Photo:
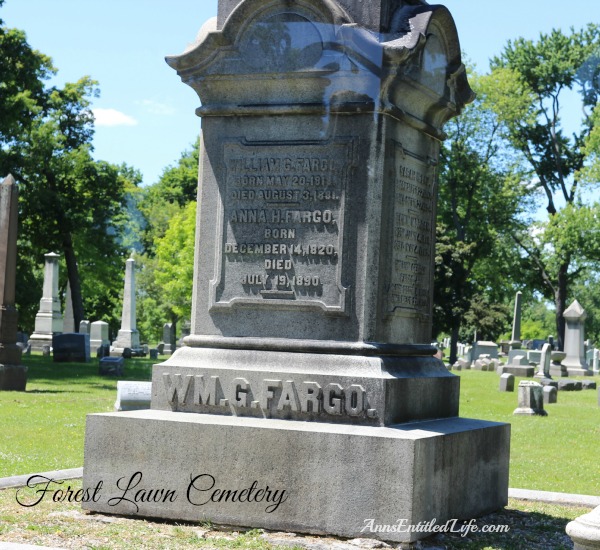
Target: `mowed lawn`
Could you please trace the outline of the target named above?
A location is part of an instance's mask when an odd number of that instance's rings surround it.
[[[455,373],[461,378],[460,416],[511,423],[510,487],[516,488],[600,495],[600,478],[597,474],[600,454],[600,410],[597,391],[559,392],[557,404],[547,405],[548,417],[512,416],[517,403],[516,381],[514,394],[498,392],[499,376],[493,372],[463,371]],[[98,376],[98,363],[96,359],[87,364],[59,364],[37,355],[22,358],[29,368],[27,392],[0,392],[0,477],[79,467],[83,465],[85,418],[88,413],[113,411],[116,395],[117,378]],[[126,362],[124,380],[150,380],[153,359],[131,359]],[[600,377],[593,377],[595,381],[600,385]]]
[[[22,363],[28,366],[28,379],[26,392],[0,392],[0,477],[79,467],[83,466],[85,420],[88,413],[113,411],[116,398],[117,377],[98,376],[98,360],[94,358],[90,363],[57,363],[40,355],[23,356]],[[126,362],[125,375],[119,379],[149,381],[151,377],[151,365],[157,361],[145,359],[137,359]]]

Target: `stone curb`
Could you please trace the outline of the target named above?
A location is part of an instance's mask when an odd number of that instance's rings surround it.
[[[41,476],[57,480],[63,480],[80,479],[83,475],[83,467],[79,468],[60,470],[27,475],[13,476],[5,478],[0,478],[0,490],[5,489],[23,487],[27,486],[27,481],[33,476]],[[1,545],[0,549],[3,548]]]
[[[600,505],[600,497],[596,496],[543,491],[520,489],[509,489],[509,498],[521,500],[528,500],[558,504],[579,505],[594,508]]]
[[[587,506],[592,508],[600,506],[600,497],[596,496],[532,490],[520,489],[509,489],[508,497],[520,500],[527,500],[559,504],[563,504]],[[83,467],[79,468],[60,470],[41,473],[0,478],[0,490],[27,486],[27,482],[33,475],[37,475],[57,480],[62,480],[81,479],[83,475]],[[0,550],[4,547],[1,545],[6,543],[0,543]]]

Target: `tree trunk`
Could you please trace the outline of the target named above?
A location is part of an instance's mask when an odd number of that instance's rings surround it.
[[[557,338],[559,350],[564,351],[565,322],[563,314],[567,307],[568,275],[569,261],[567,260],[560,265],[558,273],[557,285],[555,295],[556,317]]]
[[[68,279],[70,284],[74,318],[75,330],[78,331],[80,322],[84,319],[84,313],[80,281],[76,256],[73,246],[71,233],[67,232],[62,234],[62,238],[63,250],[65,257]]]
[[[456,362],[458,358],[457,351],[457,347],[459,335],[460,324],[460,320],[458,318],[453,324],[451,331],[450,352],[449,363],[452,367]]]

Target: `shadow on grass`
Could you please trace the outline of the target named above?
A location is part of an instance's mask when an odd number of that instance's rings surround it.
[[[83,393],[85,392],[81,392],[66,390],[32,390],[26,389],[26,393],[33,394],[50,394],[71,393]]]
[[[28,367],[28,383],[45,383],[50,384],[67,381],[74,383],[93,383],[106,380],[138,380],[149,381],[151,377],[152,365],[160,361],[140,358],[126,359],[122,376],[116,377],[103,376],[99,375],[99,360],[94,358],[88,363],[55,363],[52,358],[39,355],[30,355],[22,357],[22,363]],[[108,389],[113,389],[111,385]]]
[[[590,510],[575,509],[570,517],[565,517],[564,508],[556,510],[555,514],[521,510],[508,507],[503,510],[483,517],[472,522],[475,528],[469,527],[468,521],[464,524],[457,522],[456,530],[465,525],[463,532],[442,533],[428,538],[423,542],[448,549],[473,550],[491,549],[496,550],[550,550],[563,550],[572,549],[573,543],[565,531],[566,525],[578,515],[585,513]],[[527,508],[528,504],[522,500],[515,506]],[[536,503],[531,506],[538,508],[544,504]],[[428,544],[423,544],[426,549]]]

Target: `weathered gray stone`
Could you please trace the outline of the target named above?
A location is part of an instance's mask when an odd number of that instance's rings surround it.
[[[566,356],[566,353],[562,351],[557,351],[555,350],[551,352],[551,356],[550,375],[560,377],[568,377],[568,372],[566,367],[562,365],[562,362]]]
[[[600,373],[600,350],[596,349],[594,350],[593,361],[593,372],[596,374]]]
[[[71,289],[69,280],[67,284],[65,296],[65,306],[63,318],[63,333],[76,333],[75,326],[72,297]]]
[[[595,381],[589,380],[584,380],[582,381],[581,382],[583,391],[584,390],[594,390],[597,388],[597,384]]]
[[[584,339],[584,323],[588,315],[576,299],[574,302],[567,308],[563,314],[566,323],[565,330],[565,334],[564,349],[566,356],[562,362],[562,366],[566,367],[569,376],[585,376],[594,374],[589,369],[585,358]]]
[[[502,367],[502,373],[509,373],[521,377],[533,377],[534,375],[535,368],[529,364],[525,350],[519,350],[518,354],[513,356],[511,361]],[[514,349],[511,353],[515,353]]]
[[[386,524],[406,516],[412,525],[423,518],[473,517],[506,503],[509,426],[458,419],[459,378],[449,372],[430,345],[435,226],[436,169],[443,124],[472,99],[452,18],[443,6],[326,0],[221,2],[222,29],[210,21],[185,53],[167,60],[200,96],[203,133],[191,332],[180,349],[153,370],[151,410],[88,417],[83,485],[89,488],[102,479],[106,487],[115,487],[116,480],[142,471],[145,484],[175,487],[181,497],[173,502],[109,505],[105,502],[85,503],[95,511],[196,520],[209,516],[212,522],[359,537],[366,517]],[[222,501],[200,506],[186,505],[186,485],[196,478],[190,494],[197,499],[209,474],[221,488],[254,481],[289,493],[279,512]],[[367,536],[410,542],[428,533],[376,533]]]
[[[498,358],[498,346],[495,342],[481,341],[477,341],[473,347],[472,356],[472,360],[476,360],[483,355],[487,355],[491,358]]]
[[[90,324],[90,347],[93,353],[97,353],[99,349],[104,346],[108,346],[110,344],[109,337],[109,326],[107,322],[101,321],[96,321]]]
[[[557,403],[557,395],[558,391],[556,387],[547,385],[543,387],[543,396],[544,404],[552,404]]]
[[[542,353],[541,355],[541,351],[537,350],[528,350],[527,353],[527,358],[530,364],[532,363],[538,365],[540,364]]]
[[[551,361],[551,347],[549,343],[545,343],[540,354],[539,369],[535,376],[536,378],[545,379],[550,379],[551,377],[550,371]]]
[[[17,335],[18,313],[15,306],[16,263],[17,255],[18,197],[17,184],[10,174],[0,184],[0,391],[25,391],[27,379],[27,367],[21,364],[22,349],[17,343]]]
[[[521,339],[520,335],[521,327],[521,311],[522,293],[520,291],[516,293],[513,319],[513,323],[511,340],[509,344],[510,349],[513,350],[520,349],[521,345]]]
[[[166,355],[171,355],[175,351],[176,347],[176,339],[175,328],[172,323],[167,323],[163,325],[163,349],[162,353]]]
[[[544,409],[543,386],[537,382],[531,381],[521,381],[518,386],[518,406],[513,413],[515,415],[534,415],[545,416],[548,414]]]
[[[586,514],[585,514],[568,523],[566,527],[566,532],[573,541],[574,545],[572,550],[596,550],[600,549],[600,506]]]
[[[79,325],[79,331],[77,332],[84,334],[90,334],[90,321],[88,320],[82,320]]]
[[[44,274],[43,293],[40,303],[40,307],[35,319],[35,329],[29,340],[33,351],[43,351],[44,346],[51,346],[52,340],[52,335],[63,333],[63,318],[61,312],[61,308],[58,285],[59,267],[58,263],[59,255],[54,253],[45,254],[45,267]]]
[[[111,355],[116,356],[122,355],[125,348],[129,348],[137,351],[140,347],[139,333],[136,327],[136,298],[135,275],[135,259],[129,258],[126,262],[122,317],[121,326],[116,339],[112,344]]]
[[[558,389],[559,384],[558,381],[546,378],[543,378],[537,381],[544,387],[549,386],[554,387]]]
[[[500,376],[500,383],[499,390],[503,392],[513,392],[514,388],[515,376],[509,373],[505,373]]]
[[[481,511],[490,512],[507,503],[504,496],[508,479],[509,425],[457,418],[376,428],[343,424],[292,422],[273,419],[213,416],[149,410],[88,415],[84,459],[84,487],[94,487],[103,480],[101,497],[98,502],[83,503],[83,508],[105,513],[168,518],[192,521],[207,519],[211,522],[313,533],[380,538],[399,541],[411,538],[407,533],[360,533],[367,519],[374,518],[377,524],[395,525],[401,516],[414,526],[421,521],[476,517]],[[136,489],[164,488],[176,491],[176,501],[134,503],[118,499],[124,492],[116,487],[128,482],[139,471],[142,476]],[[244,490],[252,487],[263,491],[268,485],[273,494],[269,502],[209,502],[211,490],[216,489]],[[497,500],[481,499],[480,485],[490,487]],[[143,468],[131,459],[144,456]],[[441,455],[447,457],[443,468],[438,467]],[[482,468],[482,459],[495,467]]]
[[[142,410],[150,408],[151,396],[151,382],[135,381],[117,381],[117,397],[114,407],[116,411]]]

